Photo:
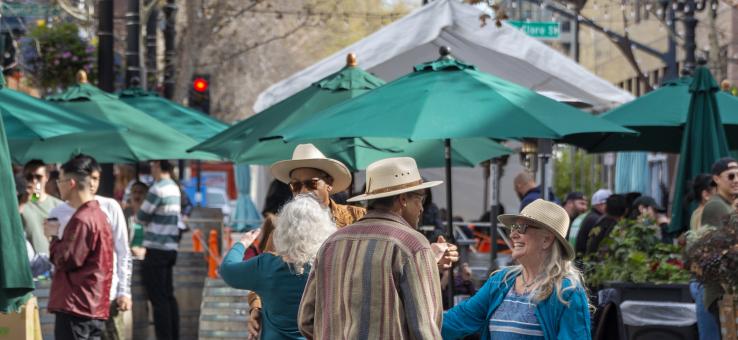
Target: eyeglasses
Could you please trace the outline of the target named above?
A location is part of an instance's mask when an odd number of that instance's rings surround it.
[[[62,183],[70,181],[72,179],[57,179],[56,181],[57,185],[60,183]]]
[[[728,174],[727,177],[729,181],[734,181],[738,175],[738,173],[734,172],[732,172]]]
[[[509,230],[510,233],[514,231],[521,235],[526,233],[529,228],[532,229],[540,229],[536,226],[532,225],[523,223],[518,223],[520,224],[512,224],[509,226],[505,226],[505,229]]]
[[[319,181],[323,180],[321,179],[323,178],[314,178],[310,179],[301,181],[297,180],[292,180],[289,184],[292,191],[292,192],[297,193],[302,191],[303,187],[303,186],[308,190],[317,190]]]
[[[415,196],[420,198],[421,204],[421,205],[425,203],[426,197],[426,195],[424,194],[412,192],[411,192],[407,194],[410,195]]]
[[[40,174],[36,174],[30,173],[25,175],[25,179],[28,181],[34,181],[34,179],[38,181],[41,181],[44,177],[44,175]]]

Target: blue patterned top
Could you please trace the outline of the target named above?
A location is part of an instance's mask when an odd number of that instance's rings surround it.
[[[489,327],[491,338],[503,340],[517,340],[540,339],[544,338],[543,330],[535,314],[536,305],[531,303],[528,296],[517,294],[514,289],[510,289],[503,301],[495,311],[489,321]]]

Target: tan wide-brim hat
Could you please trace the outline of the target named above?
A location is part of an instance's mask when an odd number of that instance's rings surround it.
[[[555,203],[538,199],[527,205],[519,214],[505,214],[498,216],[498,220],[502,223],[507,226],[518,223],[522,220],[525,223],[549,230],[554,234],[562,247],[565,251],[565,259],[572,260],[576,257],[574,250],[566,238],[567,233],[569,229],[570,219],[565,209]]]
[[[436,181],[424,182],[420,175],[417,165],[414,159],[409,157],[385,158],[369,165],[366,170],[366,184],[365,193],[351,198],[346,201],[351,202],[369,200],[398,195],[402,193],[411,192],[436,186],[442,184],[442,181]]]
[[[311,168],[323,171],[334,179],[332,185],[334,193],[340,192],[346,190],[351,183],[352,175],[348,168],[342,162],[332,159],[326,158],[324,154],[312,144],[300,144],[294,149],[292,159],[290,160],[278,161],[271,166],[271,174],[279,181],[289,184],[291,180],[290,175],[293,170],[300,168]]]

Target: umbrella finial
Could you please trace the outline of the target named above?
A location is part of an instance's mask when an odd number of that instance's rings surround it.
[[[705,66],[707,64],[707,60],[705,58],[701,57],[697,59],[697,64],[700,66]]]
[[[346,58],[346,66],[351,67],[355,67],[358,65],[357,61],[357,57],[355,53],[349,53]]]
[[[440,54],[442,59],[447,58],[452,58],[451,53],[451,48],[447,46],[443,46],[439,48],[439,54]]]
[[[83,70],[79,70],[76,75],[77,81],[80,84],[84,83],[88,83],[88,79],[86,71]]]

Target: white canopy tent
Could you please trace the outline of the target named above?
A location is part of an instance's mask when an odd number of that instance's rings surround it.
[[[490,19],[483,28],[479,16],[485,13],[478,8],[455,0],[436,0],[357,42],[273,85],[259,95],[253,107],[255,112],[259,112],[307,87],[312,83],[344,67],[347,53],[356,53],[361,67],[387,81],[391,81],[412,71],[412,66],[439,58],[438,49],[442,46],[450,46],[454,57],[477,66],[480,70],[535,90],[558,93],[591,105],[598,109],[605,109],[632,100],[633,96],[598,77],[574,61],[541,42],[526,35],[517,29],[505,23],[498,29]]]
[[[435,0],[365,38],[273,85],[259,95],[253,107],[255,112],[259,112],[307,87],[314,82],[335,72],[345,66],[347,53],[356,53],[361,67],[389,82],[412,71],[412,66],[439,58],[438,48],[442,46],[449,46],[454,57],[476,66],[483,71],[527,87],[556,100],[588,104],[595,110],[605,110],[634,99],[631,94],[598,77],[571,59],[543,43],[526,35],[517,29],[505,23],[499,29],[490,19],[483,28],[479,18],[484,12],[477,7],[465,4],[457,0]],[[480,184],[483,179],[481,168],[454,168],[454,213],[469,219],[477,218],[483,212]],[[511,159],[501,183],[502,196],[501,202],[509,213],[517,211],[517,199],[512,190],[512,177],[523,168]],[[262,169],[254,172],[252,189],[255,202],[261,206],[271,177]],[[434,200],[440,208],[445,206],[444,187],[437,187],[434,191]],[[442,179],[443,169],[429,169],[422,172],[430,179]],[[363,183],[364,179],[360,178],[356,182]]]

